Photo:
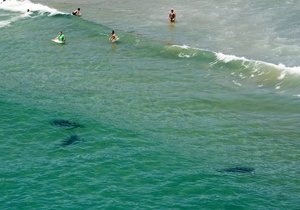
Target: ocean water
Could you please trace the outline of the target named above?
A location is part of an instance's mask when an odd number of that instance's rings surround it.
[[[300,77],[299,1],[290,0],[272,1],[202,1],[197,0],[179,1],[109,1],[99,0],[77,1],[39,0],[22,2],[13,0],[7,0],[0,4],[0,145],[0,209],[300,209],[299,201]],[[67,38],[66,44],[60,45],[50,41],[62,30]],[[171,7],[177,12],[176,24],[169,24],[167,16]],[[111,30],[115,30],[120,40],[114,44],[108,41]],[[76,17],[69,14],[79,6],[83,16]]]

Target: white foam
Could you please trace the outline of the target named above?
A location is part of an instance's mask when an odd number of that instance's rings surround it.
[[[29,15],[27,14],[20,14],[22,15],[15,16],[7,20],[1,21],[0,22],[0,28],[5,27],[9,25],[14,22],[16,22],[21,19],[25,18]]]
[[[199,50],[204,51],[209,51],[204,49],[191,47],[187,45],[172,45],[171,47],[179,48],[184,49],[189,49],[196,50],[201,51]]]
[[[249,61],[249,60],[243,57],[239,57],[232,55],[226,55],[222,53],[215,53],[217,57],[217,59],[222,61],[226,63],[233,61],[239,60],[242,61]]]
[[[175,47],[185,49],[189,49],[190,47],[186,45],[172,45],[172,47]]]
[[[282,71],[278,79],[281,80],[287,75],[285,74],[291,74],[300,75],[300,66],[290,67],[288,67],[281,63],[277,64],[274,64],[262,61],[252,60],[248,59],[244,57],[240,57],[233,55],[228,55],[218,52],[211,52],[214,53],[216,55],[217,59],[218,60],[226,63],[234,61],[241,61],[244,63],[241,65],[245,65],[245,67],[249,66],[251,62],[256,68],[257,68],[261,66],[261,65],[265,65],[276,69]],[[198,48],[194,48],[186,45],[172,45],[172,47],[174,47],[184,49],[190,49],[197,50],[206,51],[208,50]],[[188,57],[186,56],[181,56],[184,54],[181,54],[180,57]],[[216,62],[214,64],[218,62],[216,60]]]
[[[13,0],[6,0],[4,3],[3,1],[1,5],[0,3],[0,9],[1,9],[14,12],[27,13],[27,9],[28,9],[33,12],[36,11],[37,11],[41,14],[48,13],[50,13],[50,15],[62,14],[66,14],[67,13],[63,13],[55,9],[41,4],[37,4],[33,3],[28,0],[21,1]]]
[[[258,61],[246,59],[245,57],[240,57],[233,55],[228,55],[221,53],[215,53],[218,60],[222,61],[226,63],[234,61],[250,62],[256,65],[263,65],[261,64],[268,66],[282,71],[282,72],[278,79],[282,79],[285,77],[286,73],[300,75],[300,66],[292,67],[287,67],[283,64],[278,64],[278,65],[262,61]]]
[[[37,4],[33,3],[28,0],[21,1],[13,0],[6,0],[5,2],[1,2],[0,5],[0,10],[4,10],[17,13],[13,17],[9,18],[10,19],[0,21],[0,28],[6,27],[7,26],[14,22],[16,22],[22,19],[29,17],[34,13],[31,12],[37,12],[37,14],[42,15],[46,14],[47,12],[49,16],[52,16],[58,14],[66,14],[68,13],[63,13],[53,8],[51,8],[41,4]],[[30,12],[27,12],[28,8]]]
[[[238,81],[232,80],[233,83],[238,86],[242,86],[242,84],[237,82]]]

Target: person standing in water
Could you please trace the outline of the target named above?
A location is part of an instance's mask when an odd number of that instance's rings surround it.
[[[172,10],[171,8],[171,10],[169,14],[169,18],[170,22],[175,22],[176,18],[176,13],[173,8]]]
[[[114,31],[115,30],[112,30],[110,40],[113,42],[117,40],[117,37]]]

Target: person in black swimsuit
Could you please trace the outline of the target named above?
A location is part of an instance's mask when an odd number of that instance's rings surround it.
[[[78,9],[72,12],[72,14],[76,16],[80,16],[81,15],[80,10],[80,8],[78,8]]]

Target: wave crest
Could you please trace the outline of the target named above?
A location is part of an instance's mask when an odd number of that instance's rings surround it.
[[[26,13],[28,9],[33,12],[37,11],[41,14],[46,13],[50,13],[51,15],[60,14],[66,14],[53,8],[40,4],[35,4],[28,0],[24,1],[9,0],[9,1],[2,2],[2,4],[0,4],[0,9],[1,9],[14,12]]]
[[[203,56],[209,54],[208,58],[214,60],[213,64],[215,64],[219,62],[222,62],[226,64],[237,62],[239,62],[242,67],[245,68],[252,68],[252,70],[256,70],[265,67],[275,69],[280,71],[281,73],[278,79],[283,79],[285,75],[289,74],[300,75],[300,66],[290,67],[286,66],[286,65],[281,63],[277,64],[275,64],[263,61],[255,60],[248,59],[244,57],[239,57],[235,55],[227,55],[220,52],[216,52],[210,51],[203,49],[190,47],[186,45],[172,45],[172,48],[177,49],[179,49],[178,53],[178,57],[183,58],[192,58],[198,55],[200,55],[203,59]]]

